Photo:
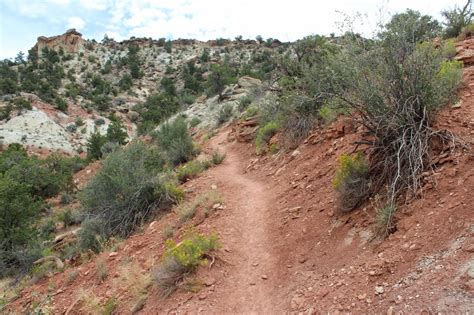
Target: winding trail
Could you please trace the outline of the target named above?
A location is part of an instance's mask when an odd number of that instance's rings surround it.
[[[213,313],[254,314],[278,314],[277,305],[279,304],[275,294],[278,270],[277,257],[273,252],[272,240],[271,213],[270,207],[274,197],[264,182],[259,181],[244,173],[246,165],[244,160],[236,149],[235,145],[227,142],[228,132],[223,132],[213,138],[209,144],[212,149],[227,154],[224,163],[209,172],[216,184],[229,212],[222,220],[221,225],[214,227],[220,231],[222,245],[233,255],[232,266],[225,280],[215,293],[219,303],[208,310]]]

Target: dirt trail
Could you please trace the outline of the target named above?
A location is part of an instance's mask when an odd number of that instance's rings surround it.
[[[233,265],[218,292],[215,292],[218,304],[209,311],[218,313],[222,312],[241,313],[275,314],[277,303],[274,291],[276,285],[278,264],[272,249],[270,206],[274,199],[272,193],[266,187],[265,183],[258,181],[243,173],[246,165],[232,144],[226,142],[228,133],[224,132],[215,137],[209,144],[212,149],[226,154],[226,158],[224,163],[209,173],[215,182],[229,212],[223,219],[220,226],[215,227],[221,232],[221,241],[225,250],[231,253]]]

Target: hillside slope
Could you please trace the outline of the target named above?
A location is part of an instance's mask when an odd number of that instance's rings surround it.
[[[21,312],[38,304],[54,313],[81,314],[95,309],[90,305],[103,305],[113,297],[117,302],[116,314],[126,314],[133,310],[145,314],[168,313],[300,313],[336,312],[406,314],[425,312],[466,313],[474,308],[474,219],[473,214],[474,196],[470,193],[474,184],[474,132],[474,65],[466,63],[462,87],[458,93],[462,102],[442,110],[436,123],[436,129],[448,129],[464,140],[466,147],[459,146],[452,152],[444,152],[432,160],[433,172],[425,173],[421,198],[400,203],[396,218],[398,229],[385,240],[377,238],[373,230],[374,210],[370,202],[352,213],[342,214],[337,211],[332,181],[336,168],[337,155],[354,150],[352,144],[360,132],[348,119],[342,118],[326,129],[318,129],[294,151],[257,157],[253,144],[244,141],[231,125],[225,128],[203,145],[203,151],[208,154],[216,150],[228,155],[222,164],[183,184],[189,200],[215,190],[220,194],[220,201],[210,205],[211,210],[199,208],[194,218],[180,227],[177,211],[165,215],[158,221],[154,221],[141,232],[122,242],[119,246],[101,254],[85,264],[72,267],[28,287],[9,306],[12,311]],[[165,230],[170,226],[179,226],[173,238],[177,240],[192,226],[201,232],[218,234],[222,246],[215,254],[212,264],[199,268],[197,275],[168,298],[162,297],[150,278],[164,250]],[[107,265],[108,275],[103,281],[97,281],[96,264],[101,261]],[[460,44],[472,49],[473,39]],[[71,280],[69,275],[75,271],[77,276]]]

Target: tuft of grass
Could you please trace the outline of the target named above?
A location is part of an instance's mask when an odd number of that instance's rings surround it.
[[[211,210],[214,204],[220,203],[222,199],[219,193],[215,191],[209,191],[197,197],[193,200],[189,202],[182,203],[175,209],[178,214],[181,225],[182,224],[191,219],[195,216],[197,209],[201,207],[203,210],[206,217]]]
[[[103,282],[107,277],[108,275],[108,270],[106,262],[103,260],[98,260],[96,264],[96,277],[99,283]]]
[[[101,307],[99,298],[89,291],[84,289],[82,289],[76,294],[78,295],[77,299],[80,303],[80,311],[86,314],[100,314],[102,310],[102,307]]]
[[[396,231],[396,226],[394,220],[394,215],[396,211],[396,204],[388,202],[383,203],[379,195],[376,195],[373,200],[372,203],[375,209],[376,220],[375,229],[376,234],[381,235],[379,236],[385,237],[392,233]]]
[[[163,237],[166,239],[172,238],[175,232],[175,228],[173,226],[169,225],[168,225],[164,228],[163,233]]]
[[[201,119],[200,119],[197,117],[193,117],[190,121],[189,123],[190,127],[195,127],[201,123]]]
[[[142,309],[146,302],[147,297],[149,289],[152,284],[152,280],[149,273],[143,272],[139,266],[135,262],[130,261],[119,268],[119,277],[115,281],[113,286],[118,287],[125,289],[131,297],[129,304],[125,306],[129,308],[132,314],[137,312]]]
[[[105,304],[101,313],[103,315],[112,315],[116,309],[118,305],[118,302],[116,298],[114,297],[110,297]]]
[[[74,282],[75,280],[79,275],[79,271],[77,270],[73,270],[69,272],[65,278],[64,283],[66,285],[68,285]]]
[[[214,165],[218,165],[222,163],[226,156],[225,154],[220,154],[220,153],[216,151],[212,153],[211,159],[211,163]]]
[[[275,135],[279,128],[278,124],[275,122],[271,121],[264,125],[263,127],[259,128],[256,138],[256,150],[257,154],[263,153],[262,152],[270,139]]]
[[[205,170],[205,168],[202,162],[198,161],[191,161],[187,163],[178,167],[176,171],[177,171],[177,179],[182,183],[187,181],[198,176],[201,172]]]

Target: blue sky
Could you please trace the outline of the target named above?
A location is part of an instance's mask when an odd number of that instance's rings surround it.
[[[82,33],[85,38],[101,40],[105,34],[117,40],[122,40],[132,36],[141,37],[194,38],[202,40],[213,39],[220,37],[231,38],[241,34],[244,38],[253,38],[257,35],[261,35],[265,38],[272,37],[285,41],[298,39],[310,34],[328,34],[332,32],[338,33],[338,21],[342,21],[345,13],[352,16],[358,11],[366,16],[357,20],[356,27],[358,31],[366,34],[375,29],[377,21],[386,20],[390,14],[412,8],[440,19],[440,10],[462,4],[466,1],[430,0],[357,0],[353,1],[343,0],[322,1],[306,0],[127,0],[0,0],[0,59],[14,57],[20,49],[25,52],[34,45],[38,36],[49,36],[61,34],[70,28],[75,28]]]

